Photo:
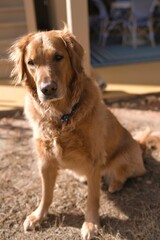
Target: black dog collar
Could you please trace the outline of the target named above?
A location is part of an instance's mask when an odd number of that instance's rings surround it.
[[[75,104],[72,108],[71,112],[66,114],[63,114],[60,118],[61,122],[66,122],[70,120],[72,116],[75,112],[77,109],[79,105],[79,102]]]

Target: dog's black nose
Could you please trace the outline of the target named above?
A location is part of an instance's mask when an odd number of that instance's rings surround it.
[[[55,92],[57,89],[57,83],[54,81],[50,81],[52,82],[42,82],[40,86],[41,92],[46,96],[52,96]]]

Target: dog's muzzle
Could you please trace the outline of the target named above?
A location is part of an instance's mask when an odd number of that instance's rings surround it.
[[[39,100],[43,103],[47,101],[48,100],[57,99],[57,83],[54,81],[50,81],[48,82],[41,82],[41,83],[37,90],[38,90],[38,94]]]
[[[41,82],[40,87],[40,89],[44,96],[50,98],[55,97],[55,96],[57,89],[57,83],[55,81],[51,81],[49,82]]]

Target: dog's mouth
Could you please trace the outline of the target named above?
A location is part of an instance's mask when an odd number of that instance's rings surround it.
[[[55,95],[55,97],[50,97],[52,96],[48,97],[43,97],[45,96],[41,97],[43,96],[39,97],[40,102],[43,103],[50,101],[56,101],[58,99]]]
[[[60,94],[59,94],[56,92],[54,92],[54,93],[50,95],[46,95],[42,93],[39,89],[37,89],[37,93],[38,95],[39,101],[43,104],[47,102],[51,102],[54,101],[52,102],[60,100],[64,98],[64,95]]]

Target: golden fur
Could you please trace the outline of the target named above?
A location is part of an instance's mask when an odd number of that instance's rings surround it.
[[[26,96],[25,113],[30,122],[33,129],[33,133],[39,162],[40,173],[42,182],[42,196],[41,201],[37,209],[27,217],[24,223],[25,230],[29,229],[42,220],[47,213],[52,200],[52,195],[54,186],[59,168],[69,169],[87,178],[88,190],[87,209],[83,226],[81,231],[83,239],[91,239],[99,227],[99,203],[100,181],[102,175],[107,175],[108,181],[108,191],[113,192],[120,190],[127,178],[139,176],[145,173],[140,147],[127,130],[123,128],[115,117],[107,108],[103,101],[95,81],[90,78],[86,75],[82,66],[82,62],[84,53],[83,49],[72,34],[66,28],[60,31],[55,31],[32,33],[21,38],[11,47],[11,58],[14,63],[14,68],[11,75],[15,77],[16,83],[23,83],[26,89]],[[40,86],[52,82],[56,85],[53,96],[49,98],[44,95]],[[66,121],[61,121],[61,117],[65,114],[70,114]],[[72,111],[74,104],[78,104],[75,110]]]

